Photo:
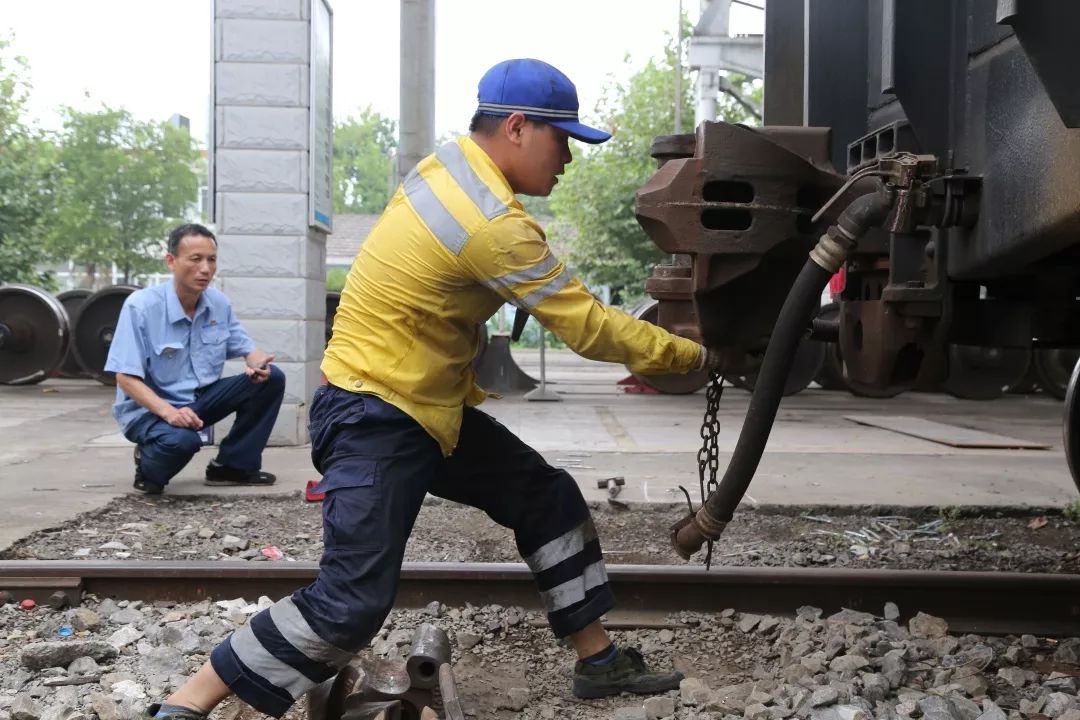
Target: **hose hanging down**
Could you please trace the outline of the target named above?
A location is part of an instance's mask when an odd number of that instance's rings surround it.
[[[822,235],[789,292],[772,333],[737,444],[721,483],[695,514],[689,516],[672,528],[672,541],[677,554],[688,560],[705,542],[717,539],[723,531],[754,476],[770,434],[797,346],[817,309],[822,291],[833,274],[837,272],[866,229],[881,224],[893,206],[895,193],[885,185],[879,185],[877,191],[859,197],[850,203],[833,226]]]

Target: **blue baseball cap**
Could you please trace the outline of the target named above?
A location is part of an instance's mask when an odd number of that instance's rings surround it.
[[[477,114],[504,117],[519,111],[530,119],[543,122],[566,131],[573,138],[589,144],[603,143],[611,138],[611,134],[581,123],[578,118],[579,103],[575,86],[567,76],[551,65],[536,59],[511,59],[497,64],[485,73],[479,82]]]

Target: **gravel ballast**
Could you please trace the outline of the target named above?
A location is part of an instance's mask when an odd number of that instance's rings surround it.
[[[443,627],[452,641],[454,669],[464,704],[474,718],[677,720],[879,719],[988,720],[1032,718],[1079,720],[1080,640],[1026,636],[988,637],[949,634],[946,621],[890,604],[874,615],[846,610],[828,617],[793,598],[790,618],[734,612],[673,614],[660,624],[611,632],[618,644],[639,647],[653,665],[676,667],[687,676],[679,690],[660,696],[581,701],[569,694],[573,653],[553,638],[539,613],[511,607],[474,606],[394,611],[361,657],[402,659],[408,652],[413,629],[425,621]],[[216,644],[271,600],[259,597],[187,604],[126,602],[85,596],[82,606],[59,611],[44,607],[22,610],[14,602],[0,607],[0,720],[135,719],[148,702],[159,700],[199,667]],[[714,562],[721,565],[913,568],[1076,572],[1078,527],[1068,516],[1027,510],[999,510],[995,516],[932,509],[919,511],[761,508],[738,513],[714,551]],[[2,553],[5,559],[174,559],[282,562],[318,559],[321,549],[321,509],[296,498],[165,498],[127,497],[52,530],[35,533]],[[422,510],[406,554],[413,561],[518,561],[511,534],[471,508],[431,501]],[[667,546],[667,527],[683,513],[677,508],[625,509],[606,504],[593,510],[609,563],[679,563]],[[228,720],[262,717],[239,702],[225,702],[214,715]],[[306,718],[303,701],[287,717]]]
[[[436,604],[425,611],[394,611],[362,657],[404,659],[414,628],[424,621],[436,624],[449,634],[460,695],[473,718],[515,718],[732,720],[736,718],[838,720],[916,718],[939,720],[982,720],[1036,718],[1080,720],[1076,681],[1080,670],[1080,640],[1019,637],[950,636],[945,620],[917,613],[907,623],[889,619],[901,609],[884,607],[880,616],[846,610],[824,618],[819,608],[799,607],[792,619],[739,613],[675,614],[664,629],[614,630],[613,637],[622,645],[640,647],[651,663],[679,668],[686,676],[680,690],[654,697],[624,696],[584,702],[569,694],[573,654],[554,640],[537,613],[496,606],[448,608]],[[69,720],[97,717],[107,720],[134,720],[149,701],[160,699],[199,667],[219,641],[270,601],[266,598],[184,604],[148,604],[87,598],[81,607],[60,611],[43,608],[25,611],[12,602],[0,608],[0,720]],[[261,717],[243,704],[230,700],[214,716],[230,720]],[[303,701],[290,710],[289,718],[305,718]]]

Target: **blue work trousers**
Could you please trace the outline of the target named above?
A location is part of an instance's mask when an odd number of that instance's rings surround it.
[[[549,466],[542,457],[494,419],[475,408],[465,407],[458,445],[450,457],[444,457],[436,441],[407,414],[379,398],[325,386],[318,389],[311,405],[310,427],[314,465],[322,473],[324,549],[316,581],[255,616],[211,653],[213,668],[234,693],[259,711],[279,718],[302,694],[336,674],[377,632],[394,604],[405,546],[426,493],[483,509],[495,522],[512,530],[518,550],[532,571],[553,632],[560,638],[585,628],[614,606],[597,535],[587,506],[574,479],[566,471]]]
[[[190,407],[207,427],[236,412],[236,419],[229,433],[219,444],[217,461],[222,465],[243,470],[260,470],[263,451],[277,417],[284,393],[285,379],[282,371],[271,364],[269,378],[261,383],[255,384],[244,374],[221,379],[201,389]],[[127,439],[141,447],[141,472],[146,481],[162,486],[183,469],[203,443],[196,430],[174,427],[152,413],[148,412],[124,432]]]

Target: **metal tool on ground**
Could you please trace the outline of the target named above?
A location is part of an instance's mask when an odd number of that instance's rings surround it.
[[[49,377],[63,361],[70,343],[70,329],[68,316],[61,303],[44,290],[28,285],[11,284],[0,286],[0,384],[23,385],[39,383]]]
[[[442,698],[444,720],[465,720],[465,710],[461,703],[452,669],[449,664],[444,664],[439,670],[440,693]]]
[[[625,478],[621,476],[604,478],[597,481],[597,485],[598,489],[607,489],[609,498],[613,498],[619,495],[625,483]]]
[[[353,693],[360,676],[360,670],[350,663],[340,670],[336,676],[320,684],[307,694],[308,720],[338,720],[342,717],[345,710],[345,703],[348,696]]]
[[[451,661],[451,651],[449,638],[443,629],[429,623],[423,623],[416,629],[412,638],[411,650],[406,660],[406,669],[413,688],[429,689],[437,687],[439,682],[439,669]]]
[[[363,676],[355,693],[347,698],[343,720],[351,720],[350,712],[372,702],[398,701],[400,705],[400,720],[420,720],[424,707],[437,708],[439,704],[436,697],[435,688],[421,688],[413,685],[405,663],[399,661],[378,659],[362,662]]]

